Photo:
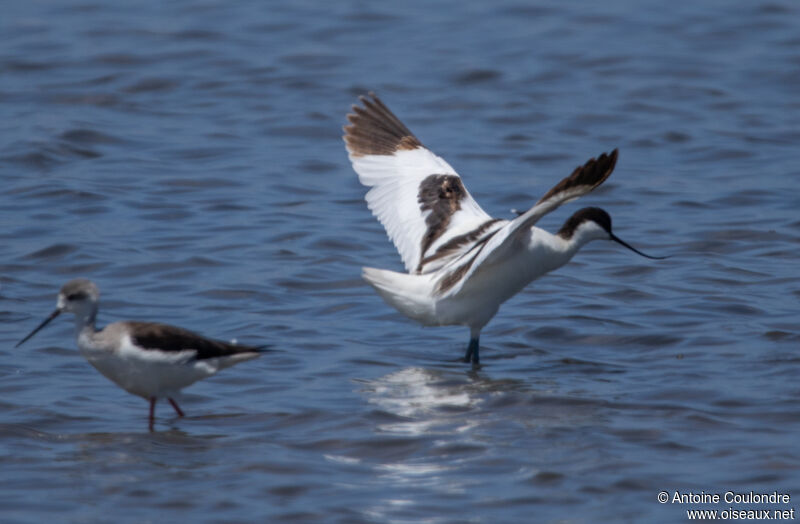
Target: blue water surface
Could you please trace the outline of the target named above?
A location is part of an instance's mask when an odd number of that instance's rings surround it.
[[[5,523],[74,522],[684,522],[687,509],[747,509],[750,505],[658,503],[657,493],[790,493],[789,504],[760,504],[759,509],[790,510],[800,501],[800,322],[798,148],[800,141],[800,6],[787,0],[747,2],[360,2],[31,2],[10,0],[0,16],[0,482],[0,521]],[[612,243],[594,242],[565,267],[538,281],[507,303],[482,333],[482,369],[473,370],[458,361],[468,339],[466,328],[422,328],[394,312],[359,278],[362,265],[401,270],[401,259],[368,209],[340,138],[346,114],[359,95],[374,90],[425,144],[456,168],[475,199],[493,216],[510,218],[589,158],[619,147],[617,170],[600,189],[540,221],[551,232],[582,205],[601,206],[611,214],[618,236],[665,261],[645,260]],[[70,321],[60,319],[19,349],[13,346],[52,310],[59,286],[77,276],[92,278],[103,292],[99,323],[131,319],[170,322],[221,339],[269,345],[277,351],[223,372],[186,390],[181,420],[159,403],[155,433],[147,432],[147,403],[110,384],[77,354]]]

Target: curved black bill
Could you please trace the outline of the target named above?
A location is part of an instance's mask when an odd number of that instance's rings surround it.
[[[667,256],[660,257],[652,256],[648,255],[636,249],[622,240],[612,233],[610,235],[610,239],[620,244],[634,252],[646,258],[660,260],[665,259],[670,257]]]
[[[55,318],[61,313],[61,309],[57,309],[49,316],[37,327],[29,334],[14,346],[18,347],[35,335],[39,331],[47,325],[51,321]]]

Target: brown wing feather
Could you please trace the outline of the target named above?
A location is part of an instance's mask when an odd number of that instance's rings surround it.
[[[613,171],[618,157],[618,149],[614,149],[610,154],[603,153],[597,159],[593,158],[586,162],[583,166],[579,166],[567,177],[563,179],[540,199],[537,204],[545,201],[560,193],[563,193],[581,186],[585,186],[585,190],[581,194],[587,193],[598,186],[608,178]]]
[[[128,322],[131,332],[131,338],[133,343],[147,350],[155,350],[167,352],[174,352],[192,350],[197,352],[195,358],[199,360],[233,355],[241,353],[260,352],[259,348],[251,346],[237,345],[207,338],[182,328],[158,323],[136,322]]]
[[[345,133],[344,137],[349,153],[355,156],[374,155],[390,155],[399,150],[411,150],[422,146],[420,142],[410,131],[383,103],[374,93],[369,93],[368,97],[363,95],[359,98],[364,107],[353,105],[352,109],[353,113],[347,115],[348,120],[352,124],[344,127]]]

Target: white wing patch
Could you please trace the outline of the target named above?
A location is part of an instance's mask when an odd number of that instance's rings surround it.
[[[458,208],[446,216],[447,222],[441,231],[430,230],[438,234],[427,246],[423,246],[423,240],[431,228],[427,222],[434,209],[422,209],[420,198],[420,186],[430,176],[443,175],[458,176],[449,164],[425,148],[418,148],[410,151],[398,151],[392,155],[371,155],[351,158],[354,169],[358,174],[361,183],[371,188],[365,196],[369,208],[384,227],[399,252],[408,272],[427,272],[431,270],[421,263],[424,258],[435,253],[438,247],[455,237],[469,232],[491,219],[466,192],[457,203]]]
[[[352,124],[345,127],[345,140],[351,162],[362,184],[371,188],[366,195],[368,206],[384,227],[397,249],[409,273],[427,273],[441,267],[445,261],[452,258],[453,250],[437,255],[437,250],[455,238],[473,232],[492,219],[474,200],[463,185],[459,176],[447,162],[424,147],[396,117],[373,94],[371,99],[361,97],[364,107],[353,106],[354,113],[347,116]]]

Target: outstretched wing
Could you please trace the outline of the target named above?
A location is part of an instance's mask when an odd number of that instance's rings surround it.
[[[465,188],[460,177],[448,163],[427,149],[381,101],[374,93],[359,98],[363,106],[354,105],[347,117],[351,124],[344,127],[344,138],[349,157],[361,183],[371,188],[366,195],[368,206],[384,227],[400,254],[409,273],[427,273],[435,270],[461,254],[461,250],[476,237],[497,226],[497,222],[481,209]]]
[[[603,153],[597,159],[593,158],[575,170],[545,194],[533,207],[490,235],[485,236],[471,247],[470,251],[461,257],[441,278],[437,287],[437,293],[441,296],[455,295],[479,268],[491,266],[495,261],[502,260],[517,243],[525,240],[530,233],[530,229],[542,217],[563,204],[588,193],[605,181],[613,171],[618,157],[618,150],[614,149],[610,154]],[[521,249],[521,245],[517,245],[515,249]]]

